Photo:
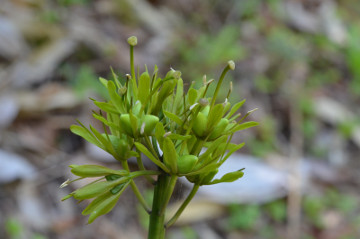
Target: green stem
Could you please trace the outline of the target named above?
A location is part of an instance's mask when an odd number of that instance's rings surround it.
[[[135,79],[135,75],[134,62],[134,46],[130,45],[130,61],[131,75],[132,79]]]
[[[164,196],[167,190],[168,180],[169,175],[168,177],[166,174],[162,174],[158,176],[158,179],[155,186],[154,191],[152,210],[150,216],[149,230],[148,235],[148,239],[164,239],[165,237],[165,229],[164,225],[165,215],[164,213],[160,213],[162,212],[162,208],[164,204]]]
[[[144,166],[141,158],[141,154],[139,150],[136,150],[139,155],[137,158],[137,163],[140,170],[144,170],[144,171],[146,170]],[[152,184],[154,184],[155,181],[154,180],[150,175],[145,175],[145,178]]]
[[[140,203],[148,213],[150,213],[150,209],[141,193],[137,187],[134,181],[132,179],[130,184],[133,191],[135,195],[136,196]],[[122,161],[122,165],[124,169],[130,172],[129,167],[127,161]]]
[[[228,70],[230,70],[230,66],[228,66],[230,65],[226,66],[221,75],[215,90],[211,103],[210,108],[211,109],[215,103],[216,98],[220,88],[223,80]]]
[[[195,184],[194,184],[193,188],[189,195],[188,196],[177,211],[174,215],[168,222],[165,226],[165,228],[167,228],[174,224],[189,203],[195,195],[198,190],[200,186],[201,185]]]
[[[169,202],[174,190],[178,177],[175,175],[171,175],[170,181],[169,182],[166,188],[165,200],[162,206],[161,212],[159,213],[164,214],[168,203]]]

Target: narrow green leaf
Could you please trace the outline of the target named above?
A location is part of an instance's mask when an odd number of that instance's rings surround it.
[[[190,139],[192,136],[190,135],[182,135],[172,133],[166,137],[170,139],[178,140],[182,141]]]
[[[193,89],[195,88],[190,88],[192,89],[189,89],[187,94],[188,98],[188,101],[189,105],[192,105],[196,103],[197,96],[198,94],[197,90]]]
[[[200,185],[205,185],[209,183],[215,176],[218,172],[219,171],[218,168],[214,170],[209,172],[210,173],[205,173],[201,175],[200,180],[200,182],[201,180]]]
[[[104,149],[104,146],[98,141],[94,135],[90,133],[87,129],[81,126],[75,125],[71,125],[70,128],[71,132],[82,137],[89,142],[99,147],[100,148]]]
[[[171,172],[176,173],[177,171],[177,155],[174,144],[173,144],[172,140],[167,137],[165,139],[164,137],[162,152],[163,150],[164,155],[163,159],[166,166],[171,169]]]
[[[204,173],[213,171],[217,169],[220,165],[221,164],[216,163],[213,163],[203,166],[197,170],[191,172],[187,174],[184,174],[185,176],[189,176],[196,175]]]
[[[102,84],[103,85],[107,88],[108,80],[105,79],[101,77],[99,77],[99,80]]]
[[[163,148],[163,141],[164,137],[163,137],[165,133],[166,133],[162,123],[161,122],[157,123],[157,124],[155,128],[155,137],[158,142],[160,146],[160,148]]]
[[[121,88],[122,86],[118,78],[118,77],[114,71],[112,67],[110,67],[110,68],[114,81],[116,84],[119,90]]]
[[[148,97],[150,93],[150,77],[148,72],[145,72],[141,74],[138,85],[138,98],[143,105],[145,105],[148,103],[147,100]]]
[[[81,177],[97,177],[115,174],[117,175],[124,176],[128,174],[129,173],[125,170],[114,170],[103,166],[97,165],[71,165],[68,167],[72,168],[71,171],[74,175]]]
[[[207,185],[211,185],[219,183],[228,182],[233,182],[237,180],[242,177],[243,177],[244,173],[242,168],[241,170],[233,172],[228,173],[223,176],[219,179],[216,179],[207,184]]]
[[[259,123],[257,122],[252,121],[248,121],[248,122],[243,123],[236,126],[230,131],[230,133],[234,133],[238,131],[253,127],[259,125]]]
[[[210,131],[217,125],[223,116],[224,107],[223,104],[218,104],[211,108],[208,117],[207,126],[207,130]]]
[[[107,191],[109,191],[115,186],[119,184],[121,184],[129,180],[129,178],[127,177],[122,177],[117,180],[111,181],[102,181],[96,182],[98,181],[89,184],[79,189],[74,192],[73,197],[78,200],[88,199],[96,197],[102,194]]]
[[[178,79],[176,89],[176,93],[174,103],[173,113],[177,113],[181,110],[182,104],[182,98],[184,93],[183,90],[183,81],[180,77],[180,79]]]
[[[123,105],[122,99],[120,95],[117,92],[115,84],[111,81],[108,81],[108,90],[111,100],[112,104],[114,105],[118,112],[122,113],[120,114],[126,113],[126,111]]]
[[[232,107],[230,111],[225,117],[225,118],[230,119],[231,116],[232,118],[232,115],[236,113],[239,108],[241,108],[244,103],[245,103],[246,99],[243,100],[237,103]]]
[[[115,151],[110,141],[109,141],[100,133],[93,127],[90,124],[90,129],[94,134],[99,141],[100,141],[105,148],[106,151],[113,155],[116,155]]]
[[[100,121],[105,124],[105,125],[113,128],[114,129],[120,130],[120,127],[117,125],[111,122],[110,122],[102,116],[96,113],[95,114],[94,112],[93,117],[96,119]]]
[[[162,84],[162,86],[159,92],[158,91],[157,100],[154,109],[153,108],[151,114],[157,115],[160,111],[162,108],[163,103],[166,98],[172,94],[174,89],[176,85],[176,81],[174,80],[168,80]]]
[[[134,137],[137,137],[138,135],[139,120],[138,119],[135,115],[130,112],[129,111],[130,123],[131,127]]]
[[[104,102],[94,101],[94,104],[100,109],[105,112],[117,114],[121,113],[112,105],[112,104]]]
[[[122,193],[123,193],[130,183],[130,181],[127,182],[127,183],[123,185],[121,189],[115,194],[108,192],[103,195],[97,199],[97,198],[84,210],[83,214],[90,214],[88,221],[89,224],[93,222],[94,220],[100,216],[108,213],[113,209]]]
[[[143,145],[140,143],[136,142],[134,143],[136,147],[136,148],[146,156],[155,164],[165,171],[165,172],[169,173],[170,172],[168,168],[155,156]]]
[[[181,118],[178,116],[170,112],[164,110],[163,112],[165,115],[167,117],[172,121],[179,125],[180,127],[183,123],[183,119],[182,121]]]
[[[246,143],[240,143],[242,144],[238,144],[236,147],[232,147],[224,158],[221,159],[221,163],[225,162],[233,153],[242,148],[245,144]]]
[[[219,145],[225,142],[227,142],[226,141],[228,137],[225,135],[223,136],[222,136],[217,139],[210,144],[205,152],[199,156],[199,161],[201,162],[210,156],[213,152],[214,151],[219,147]]]

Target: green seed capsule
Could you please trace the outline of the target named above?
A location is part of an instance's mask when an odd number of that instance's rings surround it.
[[[195,166],[198,160],[198,157],[194,155],[185,155],[178,157],[177,162],[178,173],[183,174],[190,173]]]
[[[201,137],[200,138],[205,136],[207,121],[207,116],[201,112],[200,111],[194,121],[192,129],[193,129],[193,131],[197,137]]]
[[[137,101],[133,107],[132,109],[132,113],[137,116],[140,114],[140,111],[142,107],[142,105],[140,101]]]
[[[228,119],[224,118],[222,118],[219,122],[214,128],[214,129],[210,135],[209,138],[209,140],[213,140],[217,138],[222,135],[222,132],[223,134],[226,127],[227,127],[229,123]]]
[[[129,136],[131,137],[135,136],[133,134],[132,127],[130,121],[130,115],[128,114],[122,114],[120,117],[120,126],[122,131]]]
[[[145,115],[142,120],[142,124],[145,123],[144,133],[148,136],[152,135],[152,133],[156,125],[159,121],[159,118],[153,115]]]
[[[208,116],[210,110],[210,106],[208,105],[204,107],[205,108],[201,110],[203,111],[201,111],[204,115]]]

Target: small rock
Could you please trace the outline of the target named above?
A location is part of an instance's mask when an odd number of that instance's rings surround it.
[[[20,156],[6,151],[0,150],[0,184],[3,183],[3,184],[8,183],[14,181],[18,179],[30,179],[34,177],[35,173],[35,169],[31,164],[26,161],[26,159]]]

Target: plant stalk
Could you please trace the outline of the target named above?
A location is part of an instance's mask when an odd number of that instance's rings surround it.
[[[161,211],[163,207],[166,199],[163,197],[166,195],[168,182],[169,180],[169,176],[164,173],[158,176],[158,179],[155,186],[154,191],[152,210],[150,216],[149,230],[148,235],[148,239],[164,239],[165,237],[165,226],[164,228],[165,213]]]
[[[168,222],[165,226],[165,228],[167,228],[174,224],[186,207],[190,202],[195,195],[198,190],[200,186],[199,184],[194,184],[193,188],[189,195],[188,196],[182,204],[175,214]]]

